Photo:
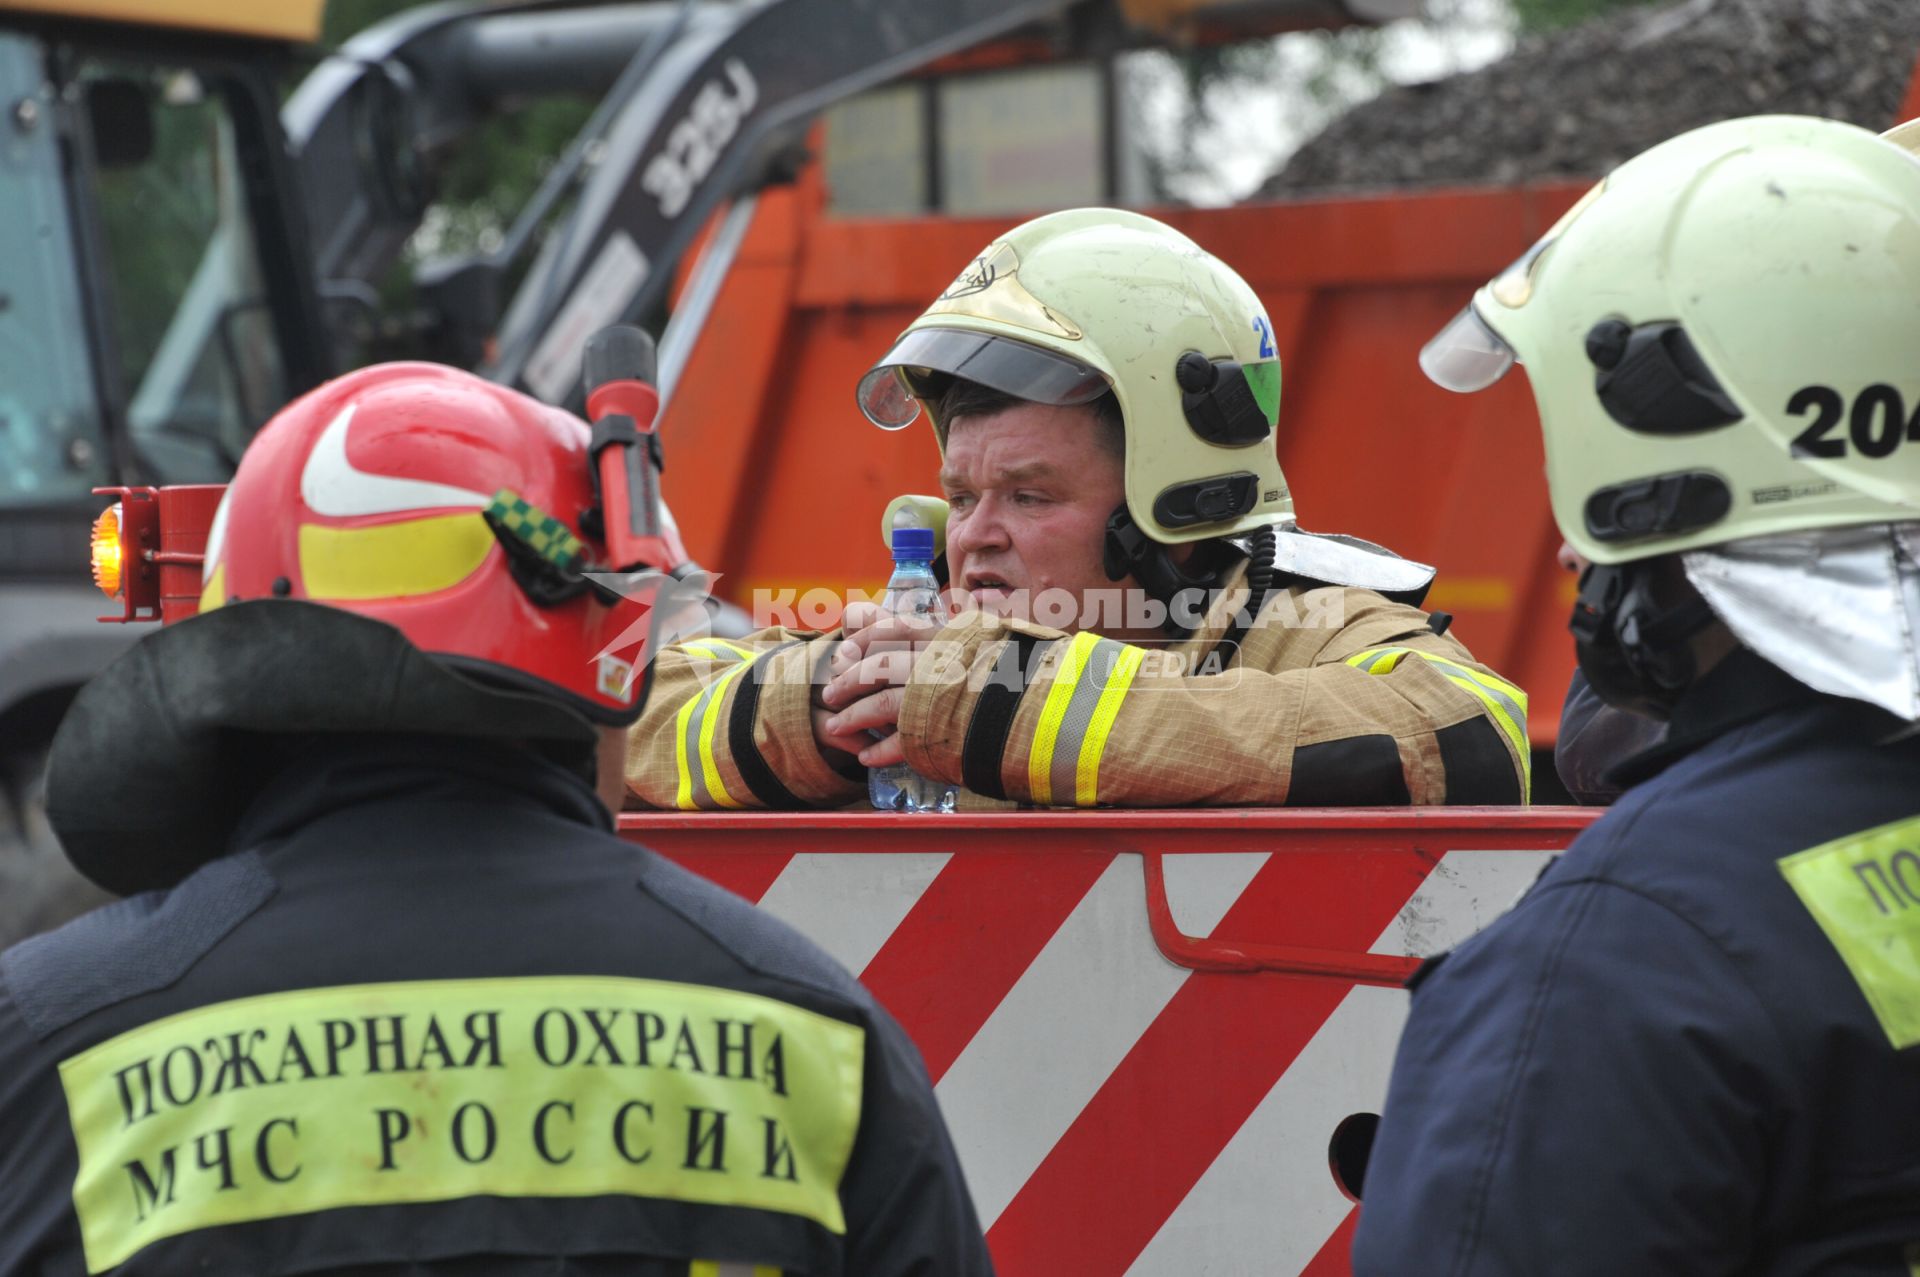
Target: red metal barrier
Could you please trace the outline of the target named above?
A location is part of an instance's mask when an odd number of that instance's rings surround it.
[[[918,1044],[957,1145],[1002,1274],[1345,1273],[1353,1207],[1327,1169],[1332,1132],[1349,1114],[1378,1112],[1406,999],[1395,987],[1421,958],[1456,944],[1509,906],[1547,861],[1599,815],[1591,808],[1435,808],[1423,809],[1247,809],[967,813],[935,817],[870,813],[634,813],[621,818],[621,832],[788,920],[856,974]]]
[[[852,853],[899,852],[935,844],[954,851],[1210,852],[1256,850],[1319,851],[1404,851],[1431,857],[1455,849],[1561,849],[1602,814],[1600,809],[1576,807],[1460,807],[1402,808],[1226,808],[963,812],[939,816],[899,815],[856,810],[797,812],[627,812],[618,820],[621,835],[674,857],[692,853],[791,854],[800,846]]]

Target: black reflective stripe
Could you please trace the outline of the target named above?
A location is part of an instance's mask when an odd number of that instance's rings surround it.
[[[1027,687],[1027,672],[1033,668],[1033,653],[1041,642],[1056,643],[1061,640],[1044,640],[1036,636],[1016,632],[1002,649],[986,687],[977,700],[963,746],[962,761],[963,784],[969,791],[996,799],[1007,797],[1001,778],[1005,747],[1017,709]]]
[[[1500,729],[1483,715],[1439,730],[1436,737],[1446,781],[1445,802],[1451,805],[1515,805],[1523,801],[1514,761]]]
[[[769,650],[738,678],[728,722],[728,741],[734,762],[750,792],[763,807],[775,810],[798,810],[809,806],[785,787],[762,756],[754,740],[758,703],[764,679],[775,654],[806,641],[794,640]]]
[[[1382,734],[1368,734],[1298,747],[1294,750],[1292,776],[1285,802],[1287,806],[1387,806],[1410,805],[1411,800],[1395,738]]]

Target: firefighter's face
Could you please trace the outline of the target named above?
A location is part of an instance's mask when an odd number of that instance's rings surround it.
[[[987,612],[1040,622],[1069,632],[1093,626],[1089,592],[1131,589],[1131,578],[1116,583],[1105,576],[1102,555],[1107,519],[1123,500],[1123,461],[1104,445],[1093,409],[1024,403],[992,414],[955,419],[950,425],[941,485],[951,505],[946,541],[953,584]]]

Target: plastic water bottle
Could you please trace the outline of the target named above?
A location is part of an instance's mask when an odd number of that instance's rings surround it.
[[[881,604],[887,614],[927,618],[943,624],[948,618],[933,571],[934,533],[909,506],[896,512],[890,538],[895,567]],[[956,788],[924,777],[903,764],[869,770],[870,801],[876,810],[903,812],[953,812],[955,804]],[[874,734],[880,740],[893,733],[893,727]]]

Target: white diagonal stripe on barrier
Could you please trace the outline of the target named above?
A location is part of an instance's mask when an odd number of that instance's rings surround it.
[[[1340,1119],[1355,1111],[1378,1112],[1385,1091],[1393,1050],[1405,1018],[1405,995],[1393,989],[1357,987],[1345,997],[1129,1268],[1129,1277],[1268,1277],[1298,1273],[1318,1252],[1352,1207],[1329,1173],[1328,1150],[1331,1132]]]
[[[1407,996],[1395,989],[1356,987],[1345,997],[1264,1098],[1129,1269],[1130,1277],[1268,1277],[1299,1272],[1320,1250],[1352,1206],[1332,1181],[1328,1165],[1329,1140],[1338,1121],[1355,1112],[1379,1113],[1384,1102],[1392,1058],[1406,1016]],[[1449,851],[1379,937],[1370,952],[1429,956],[1457,945],[1510,907],[1554,853],[1539,851]]]
[[[760,907],[798,929],[856,976],[864,970],[951,857],[951,853],[852,854],[803,852],[794,855],[758,903]]]
[[[1452,949],[1509,909],[1525,892],[1556,853],[1545,851],[1456,849],[1447,852],[1368,952],[1427,957]]]
[[[1217,883],[1238,880],[1242,886],[1234,892],[1234,899],[1272,855],[1268,852],[1234,852],[1230,853],[1170,853],[1162,856],[1161,863],[1169,910],[1176,928],[1189,936],[1207,936],[1224,914],[1224,907],[1219,907]]]
[[[990,1227],[1191,973],[1160,955],[1149,932],[1141,856],[1123,853],[1107,868],[947,1071],[936,1089],[983,1227]],[[1268,858],[1268,853],[1167,857],[1163,864],[1186,860],[1169,886],[1182,924],[1192,935],[1210,933]]]

